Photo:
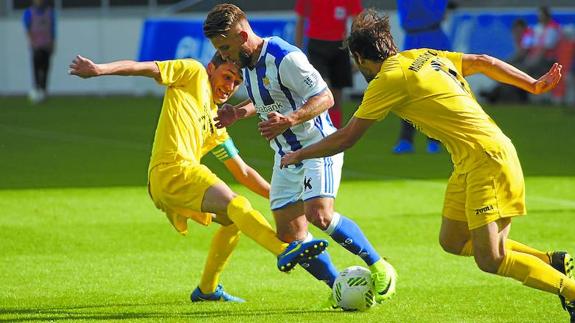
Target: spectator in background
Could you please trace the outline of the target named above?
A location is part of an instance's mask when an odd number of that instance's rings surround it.
[[[311,63],[328,83],[334,98],[334,105],[328,112],[334,126],[340,128],[343,120],[342,109],[342,88],[352,86],[352,69],[349,55],[342,42],[346,38],[347,30],[347,21],[362,11],[361,0],[297,0],[295,7],[297,17],[295,42],[297,47],[304,48],[303,36],[304,32],[304,23],[307,18],[309,24],[305,34],[309,39],[307,47],[307,55]]]
[[[23,16],[23,20],[32,54],[34,83],[34,87],[31,91],[29,97],[34,104],[43,101],[46,96],[48,76],[51,58],[55,45],[56,23],[55,12],[48,4],[46,0],[34,0],[32,6],[25,10]]]
[[[451,50],[451,45],[446,33],[441,29],[441,23],[445,16],[448,7],[453,8],[455,4],[446,0],[398,0],[397,3],[400,22],[401,26],[405,33],[405,37],[403,46],[403,50],[419,48],[428,48],[440,50]],[[415,129],[409,122],[402,120],[399,140],[392,151],[397,154],[411,153],[414,151],[413,140],[414,142]],[[440,152],[440,144],[436,139],[428,138],[427,149],[427,153],[436,153]]]
[[[513,65],[526,69],[525,62],[534,46],[535,39],[533,29],[528,26],[524,19],[518,18],[513,23],[511,32],[512,34],[515,50],[514,54],[508,59],[508,62]],[[497,83],[493,88],[486,91],[481,91],[480,95],[486,99],[490,103],[495,103],[501,100],[508,102],[516,102],[525,103],[528,99],[528,92],[516,87],[501,83]]]
[[[514,23],[512,29],[516,50],[514,55],[508,60],[510,64],[515,65],[529,74],[538,75],[544,74],[553,64],[558,58],[558,49],[561,38],[561,26],[556,22],[552,18],[548,7],[539,7],[538,23],[531,29],[523,19],[517,19]],[[512,102],[527,103],[529,98],[529,93],[518,88],[504,84],[499,84],[489,91],[483,91],[479,94],[486,99],[489,103],[506,102]]]
[[[528,54],[524,63],[528,73],[538,75],[548,70],[556,60],[557,54],[557,49],[561,36],[561,26],[552,18],[550,10],[547,6],[539,7],[538,22],[533,29],[533,45]]]
[[[509,61],[512,65],[521,65],[527,57],[534,44],[534,33],[533,29],[528,26],[524,19],[518,18],[513,22],[512,29],[512,35],[514,43],[515,52]]]

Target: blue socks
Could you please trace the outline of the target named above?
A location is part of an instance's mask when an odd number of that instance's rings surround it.
[[[339,244],[349,251],[363,259],[368,266],[370,266],[380,259],[382,259],[365,236],[357,224],[350,219],[334,211],[332,221],[329,226],[325,231],[329,235]]]
[[[341,245],[347,250],[363,259],[367,266],[372,265],[382,258],[380,256],[365,236],[357,224],[350,219],[346,217],[334,212],[332,220],[329,226],[325,231],[335,241]],[[338,274],[338,270],[333,264],[327,251],[318,256],[318,258],[314,258],[301,263],[302,267],[317,279],[326,283],[331,289]],[[308,241],[314,237],[309,233],[305,240]]]
[[[324,282],[331,288],[332,288],[335,280],[339,273],[337,269],[333,264],[327,250],[318,256],[318,258],[313,258],[304,262],[300,263],[302,267],[317,279]],[[305,240],[306,241],[310,240],[314,237],[309,232]]]

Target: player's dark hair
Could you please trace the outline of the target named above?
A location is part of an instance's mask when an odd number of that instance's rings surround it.
[[[216,68],[220,66],[222,64],[227,62],[221,57],[221,56],[218,51],[212,57],[210,61]]]
[[[351,52],[359,54],[362,58],[377,61],[383,61],[390,56],[395,55],[398,51],[390,31],[389,17],[385,15],[380,15],[375,9],[366,9],[353,19],[350,35],[346,40],[346,44]]]
[[[232,4],[218,4],[209,12],[203,25],[203,30],[205,37],[212,38],[221,35],[225,35],[234,25],[242,20],[246,20],[246,15],[240,8]]]

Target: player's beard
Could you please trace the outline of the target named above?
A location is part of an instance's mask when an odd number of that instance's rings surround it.
[[[367,83],[368,83],[375,78],[376,74],[373,74],[368,70],[364,68],[360,67],[358,67],[360,71],[364,77]]]
[[[242,49],[240,49],[239,54],[239,60],[240,68],[248,67],[251,65],[252,59],[251,55],[246,51]]]

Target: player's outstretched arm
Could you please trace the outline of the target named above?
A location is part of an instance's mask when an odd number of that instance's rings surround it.
[[[352,118],[345,127],[340,129],[316,143],[296,151],[287,154],[282,157],[280,167],[285,167],[289,165],[300,163],[302,160],[322,157],[331,156],[346,150],[354,145],[363,135],[367,130],[376,120],[364,119],[353,117]]]
[[[255,106],[253,105],[252,101],[248,99],[235,106],[229,104],[225,104],[220,107],[217,112],[217,117],[214,118],[215,124],[217,128],[223,128],[231,126],[232,124],[241,119],[248,118],[256,114]]]
[[[561,78],[561,73],[562,65],[555,63],[546,74],[537,79],[535,79],[526,73],[511,65],[496,58],[486,55],[464,54],[462,62],[462,72],[464,76],[481,73],[496,81],[514,86],[520,88],[533,94],[541,94],[549,91],[557,85]]]
[[[69,74],[78,76],[82,78],[87,78],[106,75],[137,76],[143,76],[158,79],[160,78],[160,72],[158,66],[153,62],[139,62],[128,60],[117,61],[108,63],[97,64],[87,58],[78,55],[69,66]]]
[[[238,182],[252,191],[257,194],[265,198],[269,198],[270,184],[255,170],[244,162],[242,158],[238,155],[235,156],[223,162],[226,167]]]

